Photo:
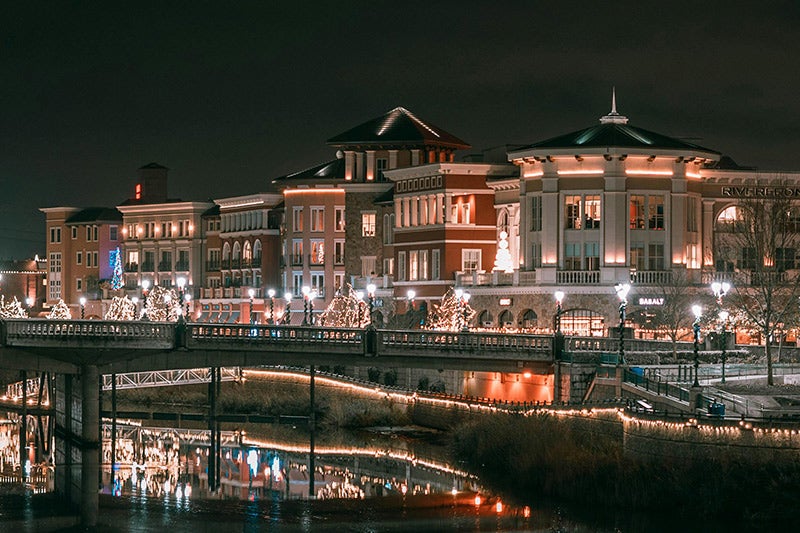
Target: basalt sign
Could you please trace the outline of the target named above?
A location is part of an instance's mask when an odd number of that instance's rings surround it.
[[[800,188],[790,187],[772,187],[750,186],[727,186],[721,188],[721,195],[725,197],[748,198],[746,197],[796,198],[800,198]]]

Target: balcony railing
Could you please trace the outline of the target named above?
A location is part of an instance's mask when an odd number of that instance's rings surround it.
[[[184,272],[188,272],[189,270],[189,263],[187,262],[177,262],[175,265],[175,271]]]
[[[579,270],[573,271],[565,270],[556,272],[556,283],[559,284],[582,285],[589,285],[598,284],[600,281],[600,270]]]
[[[800,273],[800,270],[770,271],[755,272],[747,270],[733,271],[723,271],[703,270],[701,277],[702,284],[709,284],[713,282],[729,282],[737,286],[745,286],[767,284],[777,284],[792,283]]]
[[[171,261],[160,261],[158,265],[158,271],[161,272],[167,272],[172,271],[172,265]]]
[[[126,263],[125,266],[125,271],[128,272],[138,272],[138,267],[139,267],[138,263],[137,263],[131,262],[133,263]]]
[[[153,272],[155,271],[154,266],[155,266],[153,262],[145,262],[141,264],[141,272]]]
[[[308,258],[309,260],[309,264],[312,265],[320,265],[324,264],[324,256],[321,254],[309,254]]]
[[[301,254],[292,254],[288,257],[290,257],[290,264],[294,266],[302,266],[303,264],[303,255]]]
[[[206,264],[206,271],[211,272],[219,271],[220,269],[220,262],[218,261],[207,261]]]
[[[630,281],[632,284],[643,285],[669,285],[672,281],[672,271],[644,271],[636,270],[630,272]]]
[[[345,259],[343,254],[339,254],[334,256],[334,264],[337,265],[344,265]]]

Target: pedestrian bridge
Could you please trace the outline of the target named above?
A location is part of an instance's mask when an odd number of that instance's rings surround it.
[[[449,332],[425,330],[395,330],[232,324],[133,322],[83,320],[7,319],[0,322],[0,365],[10,368],[78,373],[81,365],[95,365],[103,373],[137,372],[150,370],[285,364],[296,365],[374,365],[424,368],[507,371],[550,368],[554,361],[554,336],[487,332]]]

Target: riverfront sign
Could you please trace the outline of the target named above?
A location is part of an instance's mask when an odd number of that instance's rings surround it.
[[[734,197],[738,198],[755,197],[790,198],[800,198],[800,188],[790,187],[776,187],[746,186],[736,187],[738,186],[721,187],[721,195],[727,197]]]

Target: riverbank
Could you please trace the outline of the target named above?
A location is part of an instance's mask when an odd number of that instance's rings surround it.
[[[585,510],[605,508],[629,512],[669,513],[689,521],[711,521],[718,524],[728,523],[756,528],[794,523],[798,515],[796,504],[800,499],[800,466],[797,453],[773,455],[771,461],[756,453],[749,457],[723,436],[718,437],[712,453],[706,448],[701,453],[661,454],[656,444],[650,447],[653,456],[625,453],[624,439],[630,437],[615,417],[563,417],[544,412],[527,417],[501,414],[478,418],[454,431],[453,454],[466,468],[477,474],[484,484],[502,494],[509,493],[526,500],[547,499],[559,500]]]

